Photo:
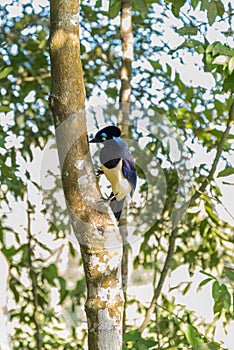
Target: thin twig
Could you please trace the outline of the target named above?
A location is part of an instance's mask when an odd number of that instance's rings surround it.
[[[158,320],[158,310],[159,309],[155,308],[156,324],[156,330],[158,345],[158,349],[161,349],[160,334],[160,330]]]
[[[23,82],[30,82],[42,80],[46,79],[51,77],[51,73],[49,72],[46,73],[39,76],[25,76],[19,77],[16,83],[18,85],[19,85]]]

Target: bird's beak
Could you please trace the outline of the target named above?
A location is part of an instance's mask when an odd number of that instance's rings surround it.
[[[98,139],[94,138],[90,140],[89,143],[98,143],[100,141]]]

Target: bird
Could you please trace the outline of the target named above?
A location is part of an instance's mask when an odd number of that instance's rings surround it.
[[[118,222],[119,221],[124,204],[125,198],[130,194],[131,198],[136,188],[137,178],[137,173],[135,163],[126,143],[121,138],[121,131],[117,126],[111,125],[104,128],[97,132],[94,138],[89,141],[89,143],[98,143],[104,146],[101,150],[99,156],[101,164],[101,170],[98,168],[97,175],[104,174],[111,185],[112,191],[108,199],[110,200],[110,206]]]

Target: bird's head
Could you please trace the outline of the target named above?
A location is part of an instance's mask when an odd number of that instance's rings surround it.
[[[99,131],[92,140],[89,141],[89,143],[102,143],[108,140],[110,140],[114,138],[119,137],[121,134],[121,132],[119,128],[115,126],[107,126]]]

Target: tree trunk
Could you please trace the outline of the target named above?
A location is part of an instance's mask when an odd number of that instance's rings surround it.
[[[88,148],[85,115],[85,92],[82,67],[80,57],[79,26],[79,4],[77,0],[51,0],[51,22],[50,45],[51,69],[51,89],[50,104],[56,129],[56,137],[64,192],[74,232],[80,244],[87,284],[87,299],[85,307],[88,321],[88,342],[90,350],[120,350],[122,346],[122,333],[123,299],[121,276],[121,267],[122,247],[120,234],[109,206],[100,199],[100,193],[96,181]]]

